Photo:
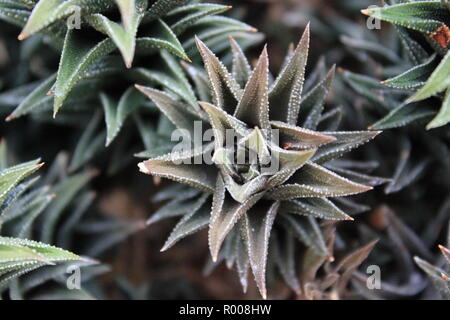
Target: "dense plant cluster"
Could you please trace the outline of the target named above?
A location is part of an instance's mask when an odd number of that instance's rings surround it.
[[[0,127],[0,259],[0,299],[98,299],[119,298],[142,299],[217,297],[205,283],[210,276],[221,283],[222,291],[235,290],[222,265],[237,271],[237,279],[247,297],[313,299],[450,299],[450,178],[450,3],[445,0],[392,0],[380,5],[371,1],[223,1],[216,3],[194,0],[0,0],[0,115],[4,120]],[[195,274],[204,269],[204,282],[196,283],[187,271],[168,277],[157,271],[175,264],[162,259],[185,262]],[[127,274],[124,266],[131,260],[151,260],[151,273]],[[381,288],[369,289],[366,267],[370,265],[381,268]],[[164,250],[148,258],[147,242]],[[123,252],[138,252],[127,259]],[[196,136],[209,136],[198,143]],[[168,227],[174,227],[164,242]],[[82,278],[72,282],[78,272]]]

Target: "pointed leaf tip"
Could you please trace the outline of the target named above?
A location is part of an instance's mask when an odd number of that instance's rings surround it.
[[[150,176],[151,172],[147,167],[146,168],[145,162],[140,162],[139,164],[138,162],[138,167],[140,171],[141,172],[145,174],[149,174]]]

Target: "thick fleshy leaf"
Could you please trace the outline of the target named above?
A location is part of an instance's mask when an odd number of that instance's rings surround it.
[[[190,29],[193,31],[182,35],[186,40],[182,42],[183,46],[190,55],[198,54],[194,36],[195,35],[207,44],[213,52],[219,52],[229,49],[228,42],[230,36],[238,40],[241,39],[240,44],[250,46],[261,42],[264,37],[259,33],[255,33],[257,30],[249,25],[238,20],[223,16],[208,16],[197,21]]]
[[[243,289],[244,294],[245,293],[247,292],[248,282],[248,270],[250,266],[250,260],[249,262],[248,252],[243,240],[239,239],[239,241],[237,241],[237,247],[236,249],[237,253],[236,264],[240,282]]]
[[[25,214],[20,217],[14,221],[14,225],[8,235],[19,238],[30,238],[34,221],[39,217],[48,206],[51,201],[53,200],[54,196],[53,194],[47,194],[45,195],[37,196],[33,199],[28,202],[25,207]],[[43,190],[48,190],[48,188],[44,187]]]
[[[7,196],[9,192],[11,192],[16,185],[27,176],[31,174],[43,166],[43,164],[39,164],[39,159],[21,164],[0,171],[0,206]]]
[[[441,251],[447,262],[448,263],[450,263],[450,250],[445,247],[441,245],[438,246]]]
[[[317,148],[323,145],[331,142],[336,140],[335,137],[299,127],[293,125],[289,125],[283,122],[275,121],[271,121],[272,128],[279,130],[280,142],[280,146],[288,150],[302,150],[306,149]]]
[[[204,147],[197,151],[183,153],[174,153],[164,156],[152,159],[139,163],[139,168],[142,173],[170,179],[182,183],[186,184],[207,192],[212,193],[214,192],[217,174],[216,170],[213,166],[205,164],[205,161],[201,160],[201,164],[195,164],[194,161],[197,156],[200,156],[212,149],[213,145],[212,143],[209,147]]]
[[[429,56],[428,52],[414,39],[411,36],[407,29],[399,26],[395,26],[395,29],[401,41],[402,46],[408,55],[412,62],[416,65],[423,63]]]
[[[181,64],[186,71],[190,78],[194,84],[197,94],[199,101],[210,101],[211,95],[209,87],[209,81],[205,71],[193,65],[182,62]]]
[[[8,167],[8,158],[6,142],[4,139],[0,139],[0,172]]]
[[[25,181],[19,184],[10,191],[7,195],[0,207],[0,226],[4,223],[21,216],[28,210],[31,203],[36,199],[46,196],[49,189],[46,185],[46,187],[38,188],[25,194],[39,179],[39,177],[36,177]]]
[[[350,270],[354,270],[356,268],[365,260],[372,250],[376,244],[377,244],[378,240],[374,240],[361,248],[350,254],[340,261],[338,265],[335,268],[335,272],[342,271],[346,272]]]
[[[166,204],[159,208],[147,221],[147,225],[153,224],[162,220],[178,216],[182,216],[191,212],[198,207],[198,203],[200,200],[200,198],[193,197],[195,198],[190,197],[190,194],[182,193],[182,194],[186,195],[187,199],[183,198],[177,198],[173,196],[174,199],[170,201]],[[195,189],[192,190],[195,190],[195,195],[199,192]]]
[[[122,22],[126,30],[133,30],[133,20],[135,16],[136,12],[136,9],[140,9],[141,8],[136,8],[136,4],[140,1],[138,0],[116,0],[117,6],[118,6],[121,13]]]
[[[164,90],[177,96],[186,103],[188,103],[191,108],[185,109],[197,117],[203,117],[203,114],[197,102],[198,99],[195,94],[193,89],[182,68],[177,58],[174,57],[166,51],[162,51],[160,54],[164,62],[164,67],[168,70],[160,71],[150,70],[142,68],[135,69],[137,72],[144,77],[143,81],[148,81],[155,85],[160,85]],[[206,83],[207,92],[209,92],[208,84]],[[190,68],[196,70],[195,66]]]
[[[401,127],[414,122],[429,119],[436,114],[435,107],[432,105],[425,105],[417,103],[403,103],[388,113],[386,116],[369,127],[370,130],[383,130]]]
[[[211,125],[214,131],[215,142],[217,148],[223,147],[226,140],[226,129],[233,129],[239,134],[244,136],[249,133],[249,129],[246,124],[234,117],[228,114],[223,110],[215,106],[205,102],[199,102],[200,106],[205,110],[209,117]]]
[[[428,276],[441,297],[446,300],[450,300],[450,281],[447,279],[449,278],[445,271],[437,267],[432,265],[418,257],[413,257],[416,263]]]
[[[279,207],[279,202],[275,202],[267,206],[263,205],[257,205],[250,209],[244,216],[244,223],[245,229],[244,234],[250,261],[250,265],[254,275],[256,283],[263,298],[267,299],[266,280],[266,268],[269,244],[269,240],[273,223]]]
[[[263,169],[263,173],[272,175],[271,176],[267,184],[267,188],[272,188],[278,186],[282,184],[287,180],[308,161],[312,158],[316,151],[316,149],[304,150],[299,151],[291,150],[286,150],[279,148],[275,145],[271,145],[270,148],[272,155],[271,163],[269,167]]]
[[[335,137],[337,139],[319,148],[313,159],[314,163],[322,164],[331,160],[337,158],[350,151],[368,142],[382,132],[378,131],[362,131],[346,132],[343,131],[339,132],[322,132],[322,134]]]
[[[288,201],[283,201],[281,204],[280,211],[283,212],[303,215],[307,216],[311,216],[328,220],[354,220],[326,198],[311,198],[309,199],[294,200]]]
[[[47,94],[54,84],[57,75],[52,75],[44,81],[28,95],[6,119],[8,121],[12,120],[21,116],[27,114],[32,111],[39,108],[39,107],[51,102],[52,97]]]
[[[364,39],[359,39],[344,35],[340,37],[341,42],[345,45],[348,50],[354,50],[360,52],[366,52],[381,58],[385,61],[392,63],[401,63],[401,59],[399,57],[396,52],[376,42]]]
[[[186,113],[183,109],[183,104],[176,100],[171,96],[164,92],[148,87],[137,85],[136,84],[136,88],[143,93],[154,102],[161,111],[177,128],[181,129],[185,129],[192,133],[194,132],[194,121],[193,117]]]
[[[54,116],[59,111],[70,92],[75,85],[80,79],[85,71],[98,59],[112,52],[115,48],[114,43],[109,39],[104,40],[93,47],[87,46],[83,46],[75,32],[70,30],[67,33],[61,58],[54,93]]]
[[[300,108],[301,98],[305,76],[305,69],[308,57],[310,36],[310,29],[308,24],[298,45],[290,60],[286,63],[284,68],[276,79],[270,90],[269,99],[271,108],[270,109],[270,116],[271,120],[277,120],[285,122],[289,124],[296,124]]]
[[[77,143],[69,166],[69,170],[74,171],[81,167],[88,162],[97,154],[102,150],[103,141],[105,140],[106,134],[104,131],[98,132],[97,130],[101,122],[101,115],[98,111],[92,118],[87,125]]]
[[[82,261],[82,258],[74,254],[64,250],[42,243],[29,240],[13,238],[0,237],[0,287],[4,286],[11,280],[27,272],[44,265],[51,265],[67,261]]]
[[[217,179],[217,183],[215,187],[209,231],[209,245],[213,261],[217,260],[220,248],[225,238],[239,219],[260,199],[261,199],[264,193],[255,194],[249,198],[243,203],[236,202],[227,195],[225,185],[220,175]]]
[[[227,190],[233,198],[235,200],[240,203],[245,203],[250,197],[256,193],[260,192],[265,188],[268,177],[263,175],[260,175],[241,185],[241,184],[236,183],[230,175],[224,175],[223,177]]]
[[[230,37],[230,42],[231,46],[233,59],[232,64],[232,74],[241,87],[244,87],[250,77],[252,70],[250,65],[242,49],[237,42],[237,41]]]
[[[319,121],[318,128],[322,131],[336,131],[339,127],[341,123],[343,116],[344,112],[342,107],[337,107],[327,112],[322,114]]]
[[[210,218],[211,201],[206,201],[209,196],[208,194],[204,194],[196,203],[196,206],[191,209],[178,223],[173,230],[164,245],[161,251],[165,251],[170,248],[174,245],[180,240],[204,228],[208,225]]]
[[[300,104],[300,108],[304,117],[300,120],[303,122],[302,127],[309,129],[315,130],[316,129],[323,111],[326,98],[331,89],[332,84],[334,79],[335,71],[335,67],[334,65],[327,75],[326,78],[310,91],[308,93],[302,100]]]
[[[136,39],[136,51],[141,54],[152,53],[159,50],[163,49],[179,57],[184,60],[189,61],[190,60],[183,48],[182,44],[181,44],[176,36],[167,24],[163,20],[158,20],[157,24],[153,27],[151,35],[147,37],[140,37]]]
[[[241,240],[240,235],[240,231],[237,225],[236,225],[225,239],[223,248],[222,252],[224,256],[226,261],[226,265],[228,269],[232,269],[233,265],[235,265],[237,258],[237,242]]]
[[[391,109],[399,103],[393,102],[392,99],[386,99],[385,91],[387,87],[381,83],[378,79],[364,75],[355,74],[347,70],[339,69],[339,71],[344,81],[354,90],[363,97],[374,104],[375,106],[379,106],[388,111],[393,110]]]
[[[238,145],[240,147],[246,148],[250,151],[257,155],[260,164],[268,164],[270,160],[270,155],[268,146],[267,141],[264,136],[261,130],[257,126],[255,129],[251,131],[248,135],[239,140]]]
[[[321,197],[333,197],[350,195],[364,192],[372,189],[372,187],[366,186],[353,182],[334,173],[316,164],[311,163],[307,163],[299,170],[283,185],[272,190],[267,193],[267,198],[275,200],[289,200],[298,198]]]
[[[147,22],[158,18],[165,15],[172,10],[187,3],[190,0],[158,0],[153,3],[151,7],[146,11],[144,21]]]
[[[28,20],[19,37],[20,41],[48,26],[56,21],[69,16],[75,13],[76,8],[80,8],[85,13],[103,12],[113,7],[113,2],[106,0],[87,1],[83,0],[70,0],[66,1],[62,0],[40,0],[34,8]]]
[[[404,243],[399,246],[405,246],[415,252],[419,254],[427,259],[432,259],[432,254],[426,246],[420,237],[407,225],[388,207],[385,206],[381,208],[386,219],[386,223],[388,230],[396,235],[396,239],[397,238],[401,240],[399,241]]]
[[[258,127],[263,130],[263,134],[268,135],[270,134],[268,90],[268,66],[269,62],[268,59],[267,48],[265,47],[263,51],[251,76],[245,87],[244,91],[235,112],[234,116],[245,123],[250,127]]]
[[[424,63],[414,67],[395,77],[383,81],[381,83],[394,88],[407,89],[416,89],[422,87],[426,82],[429,77],[436,67],[437,66],[435,54]]]
[[[274,247],[275,257],[275,262],[285,282],[298,294],[301,292],[300,284],[297,276],[297,272],[295,260],[295,246],[294,237],[290,229],[282,234],[273,232],[271,240],[271,251]]]
[[[334,260],[333,254],[334,244],[336,233],[335,229],[331,229],[325,236],[328,247],[328,255],[323,255],[317,252],[318,251],[311,247],[307,248],[302,261],[300,277],[303,284],[315,281],[318,270],[324,264],[326,260]]]
[[[445,5],[439,1],[414,1],[412,2],[402,3],[389,6],[379,7],[362,10],[362,13],[372,17],[414,30],[424,32],[431,35],[435,30],[439,29],[444,21],[439,21],[448,14],[448,10]]]
[[[45,213],[42,217],[42,224],[40,240],[46,243],[52,243],[54,235],[56,231],[55,227],[59,221],[59,219],[69,204],[80,191],[95,175],[97,173],[88,171],[86,172],[77,174],[70,177],[58,184],[51,190],[56,196],[54,200],[48,206]]]
[[[319,226],[315,219],[312,217],[299,217],[287,214],[282,213],[283,222],[288,229],[292,231],[295,236],[308,247],[312,249],[318,254],[322,256],[328,256],[329,254],[326,244]]]
[[[342,259],[338,265],[335,268],[333,272],[337,273],[339,272],[342,274],[339,280],[339,285],[341,291],[346,287],[348,281],[357,269],[366,259],[373,249],[376,244],[377,244],[378,240],[374,240],[361,248],[351,253]]]
[[[233,114],[242,95],[242,90],[237,82],[220,61],[206,46],[200,39],[196,38],[196,43],[203,60],[210,82],[211,89],[213,94],[213,104],[231,114]]]
[[[105,119],[107,130],[107,135],[106,146],[110,145],[111,143],[118,134],[126,118],[139,107],[141,106],[142,102],[142,96],[137,90],[132,87],[130,87],[122,96],[117,104],[111,100],[108,96],[102,93],[100,96],[105,115]]]
[[[417,163],[413,163],[411,159],[411,145],[409,141],[401,141],[403,142],[399,149],[400,153],[398,162],[393,176],[390,183],[386,187],[384,192],[388,194],[397,192],[403,189],[408,186],[416,180],[424,171],[428,163],[428,160],[422,160]]]
[[[217,4],[205,3],[196,4],[181,6],[173,10],[168,14],[168,18],[174,19],[176,22],[170,26],[176,35],[183,33],[187,28],[188,28],[194,24],[199,20],[205,17],[224,12],[230,9],[232,6],[226,6]]]
[[[390,182],[391,180],[386,178],[365,174],[351,170],[347,169],[341,168],[337,166],[327,164],[326,167],[336,173],[340,174],[340,175],[358,183],[370,186],[376,186],[384,184]]]
[[[443,103],[438,113],[433,119],[427,126],[427,129],[431,129],[443,126],[449,123],[450,121],[450,87],[446,92]],[[450,77],[450,72],[449,75]]]
[[[120,51],[127,67],[130,68],[133,60],[136,46],[136,35],[139,24],[143,17],[147,5],[146,1],[138,0],[125,1],[123,0],[117,0],[122,16],[122,24],[110,20],[102,14],[95,14],[86,17],[87,21],[96,29],[105,33],[112,39]]]

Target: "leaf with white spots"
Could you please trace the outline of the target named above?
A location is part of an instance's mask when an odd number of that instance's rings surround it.
[[[289,60],[275,81],[270,90],[269,97],[271,107],[270,112],[271,120],[276,120],[285,122],[288,124],[296,124],[298,115],[300,110],[301,98],[305,76],[305,70],[308,57],[310,36],[310,29],[308,25],[297,47]]]
[[[243,233],[246,239],[248,253],[250,261],[250,265],[260,292],[265,300],[267,296],[266,281],[266,268],[269,244],[269,240],[273,223],[279,207],[279,202],[274,202],[272,203],[257,205],[250,209],[244,216],[244,226],[245,230]]]
[[[373,189],[372,187],[359,184],[342,177],[327,169],[316,164],[311,163],[307,163],[299,170],[284,184],[268,192],[267,197],[274,200],[290,200],[298,198],[323,197],[333,197],[351,195],[361,193]]]

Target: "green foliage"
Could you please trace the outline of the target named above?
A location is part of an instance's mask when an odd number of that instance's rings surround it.
[[[450,12],[444,1],[422,1],[412,0],[377,8],[371,8],[361,11],[365,14],[377,19],[389,22],[397,26],[401,38],[404,51],[408,53],[409,59],[413,63],[413,67],[393,78],[387,80],[381,83],[394,88],[411,89],[418,90],[415,94],[408,98],[405,103],[395,109],[384,118],[374,127],[402,125],[421,118],[424,115],[404,108],[411,108],[409,104],[437,96],[443,101],[440,110],[426,128],[431,129],[446,125],[450,120],[449,104],[450,76],[450,55],[448,51],[450,44],[450,28],[448,24],[450,17]],[[426,48],[414,40],[404,28],[414,30],[429,42],[439,57],[434,55],[425,59],[416,57],[426,55]],[[444,97],[438,94],[445,92]],[[412,112],[416,114],[411,116]]]
[[[52,70],[56,75],[49,76],[31,91],[22,102],[7,118],[8,121],[30,113],[47,113],[50,106],[53,105],[53,117],[57,114],[63,106],[68,109],[75,107],[80,110],[78,95],[89,87],[89,93],[84,95],[86,108],[80,107],[86,112],[90,112],[92,106],[104,100],[95,91],[115,91],[116,86],[126,87],[142,74],[140,68],[148,66],[149,57],[162,50],[166,51],[185,60],[190,61],[189,55],[194,45],[192,35],[196,34],[208,42],[217,41],[233,35],[249,45],[260,40],[260,35],[246,33],[256,31],[246,24],[216,15],[229,9],[231,7],[213,4],[204,4],[186,0],[178,1],[159,0],[151,4],[148,0],[128,1],[92,1],[76,0],[66,1],[42,0],[37,2],[25,3],[14,1],[0,4],[0,18],[23,27],[18,39],[23,40],[33,35],[43,34],[41,41],[47,41],[49,36],[52,44],[61,54],[58,70]],[[119,119],[114,119],[105,113],[105,118],[109,132],[106,145],[110,144],[121,128],[115,123]],[[121,21],[114,21],[107,18],[117,11],[120,15]],[[125,66],[118,61],[116,53],[117,49],[121,53]],[[115,80],[108,84],[105,78],[115,76]],[[80,19],[80,27],[72,25],[76,19]],[[134,60],[138,60],[139,65],[131,68]],[[125,114],[121,114],[120,122],[125,121]],[[137,104],[134,108],[135,113],[142,105]],[[96,36],[86,36],[92,32]],[[115,134],[110,133],[114,126]],[[128,86],[123,95],[130,90]],[[126,77],[117,77],[125,73]],[[57,28],[58,34],[52,31]]]
[[[448,251],[443,245],[449,217],[450,138],[446,124],[449,120],[449,1],[392,0],[382,7],[363,10],[365,14],[383,21],[381,31],[367,29],[367,18],[357,12],[373,4],[371,0],[239,2],[236,8],[194,0],[0,0],[0,115],[6,119],[0,134],[8,140],[9,150],[0,142],[0,298],[5,299],[203,298],[202,283],[176,271],[178,267],[199,271],[205,247],[202,236],[178,243],[187,236],[207,228],[210,255],[205,270],[206,275],[222,262],[235,271],[248,298],[258,297],[247,281],[250,269],[261,295],[284,299],[449,299]],[[172,136],[176,128],[192,134],[201,122],[201,134],[212,128],[211,142],[182,149]],[[168,255],[158,255],[144,246],[159,245],[167,224],[162,223],[125,242],[125,238],[144,229],[148,213],[147,225],[179,219],[162,248]],[[368,290],[365,265],[379,265],[383,272],[380,290]],[[81,268],[81,290],[67,290],[66,283],[70,270]],[[264,37],[248,24],[257,25],[269,41],[258,60],[250,48]],[[153,183],[137,172],[134,155],[145,160],[140,170],[153,175]],[[298,30],[307,30],[296,48],[291,46],[285,58],[281,54],[291,41],[297,41]],[[53,163],[38,171],[43,177],[31,176],[41,166],[40,161],[22,162],[39,157]],[[227,145],[226,129],[238,135],[231,147]],[[195,164],[198,157],[212,156],[211,162]],[[316,40],[309,46],[309,20]],[[277,290],[279,281],[283,281],[293,290]],[[167,263],[170,256],[182,257],[182,263]],[[280,163],[277,170],[265,170],[272,161]],[[234,290],[232,282],[220,281],[228,288],[221,293]],[[246,160],[239,165],[233,160],[242,156]],[[96,277],[115,268],[109,277]],[[363,192],[381,184],[386,185],[371,192]],[[120,242],[122,250],[109,250]],[[277,130],[280,134],[278,145],[274,140]],[[325,68],[335,63],[344,68],[336,68]],[[96,261],[111,262],[111,267]],[[135,277],[149,280],[134,282]]]
[[[19,218],[21,221],[16,233],[18,237],[27,237],[30,233],[30,227],[34,219],[36,219],[48,205],[53,196],[45,193],[49,190],[38,190],[25,196],[20,197],[35,181],[35,179],[28,182],[22,182],[27,176],[31,174],[42,166],[42,164],[38,164],[39,160],[36,160],[7,168],[2,167],[0,173],[0,194],[2,195],[0,199],[0,228],[9,220]],[[16,278],[46,265],[53,265],[63,263],[67,261],[84,261],[81,257],[69,252],[47,244],[29,240],[17,238],[13,238],[0,236],[0,290]],[[2,150],[2,157],[6,157],[6,150]],[[6,160],[1,165],[5,166]]]
[[[135,224],[111,220],[83,222],[85,226],[79,227],[83,217],[95,198],[93,193],[86,189],[86,185],[95,175],[88,171],[68,176],[66,166],[67,158],[61,154],[44,177],[26,178],[43,165],[37,160],[8,167],[8,159],[11,155],[6,148],[6,143],[2,143],[0,150],[1,165],[0,182],[2,192],[6,194],[0,205],[0,292],[10,299],[93,299],[97,291],[93,289],[96,284],[91,281],[95,276],[109,271],[109,267],[91,259],[76,255],[60,248],[71,248],[74,244],[74,237],[79,230],[95,235],[93,242],[95,246],[89,245],[81,251],[91,256],[97,256],[138,229]],[[66,278],[76,269],[80,269],[82,290],[69,290],[66,285]],[[51,282],[61,283],[57,287],[34,291],[37,288],[44,288]],[[42,242],[30,240],[35,239]]]
[[[450,250],[443,246],[439,244],[439,248],[444,258],[444,266],[441,268],[437,266],[431,264],[425,261],[418,257],[414,257],[416,264],[426,273],[438,292],[442,299],[446,300],[450,300],[450,278],[448,273],[450,265]],[[448,238],[450,240],[450,230]]]
[[[334,74],[334,68],[308,92],[302,94],[309,43],[308,27],[297,48],[288,53],[285,66],[278,77],[269,84],[267,49],[264,49],[253,71],[236,42],[231,41],[233,49],[233,75],[226,68],[203,42],[197,39],[197,46],[202,56],[211,87],[211,102],[198,102],[203,110],[198,110],[188,103],[189,97],[171,86],[162,86],[167,92],[137,85],[138,89],[148,96],[176,128],[194,134],[194,121],[211,128],[215,141],[150,159],[139,164],[140,170],[145,173],[173,180],[206,192],[194,201],[177,197],[153,216],[151,223],[175,215],[183,215],[162,249],[167,249],[180,239],[209,225],[209,245],[213,261],[217,262],[224,251],[232,266],[236,256],[239,273],[245,291],[247,269],[251,268],[262,297],[266,297],[266,268],[269,257],[269,240],[273,229],[281,228],[289,230],[305,244],[324,258],[330,255],[315,217],[334,220],[354,220],[325,197],[338,197],[364,192],[386,180],[343,170],[344,177],[332,171],[330,162],[375,137],[380,132],[346,132],[314,131],[321,123],[325,100]],[[200,77],[205,79],[200,70],[186,69],[197,85]],[[213,151],[212,164],[207,164],[204,158],[198,165],[194,159]],[[230,146],[225,129],[231,129],[237,136],[237,142]],[[204,86],[188,89],[205,98]],[[270,136],[279,132],[279,145]],[[246,160],[241,164],[234,161],[243,155]],[[271,163],[279,163],[278,169],[270,170]],[[346,177],[353,176],[359,182],[353,182]],[[165,62],[175,69],[172,61]],[[181,77],[179,71],[172,76]],[[230,250],[224,248],[231,245]]]
[[[79,261],[83,259],[80,257],[67,251],[45,244],[33,241],[21,239],[2,237],[0,237],[0,250],[1,272],[1,277],[0,284],[3,285],[15,278],[45,265],[53,265],[57,263],[62,263],[68,261]]]

